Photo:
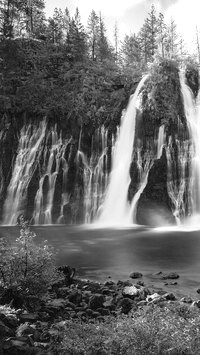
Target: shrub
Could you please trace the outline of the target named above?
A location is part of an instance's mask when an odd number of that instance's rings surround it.
[[[103,323],[86,324],[78,322],[70,321],[65,321],[65,329],[62,330],[63,338],[62,344],[59,350],[59,354],[67,355],[149,355],[196,355],[200,354],[200,341],[199,337],[200,327],[200,313],[198,309],[187,305],[182,305],[177,303],[167,304],[161,305],[150,305],[140,309],[127,316],[121,316],[109,319]]]
[[[55,260],[55,254],[53,248],[49,246],[46,240],[39,244],[35,244],[35,233],[31,231],[27,223],[21,215],[18,220],[20,228],[20,235],[16,240],[14,244],[10,245],[6,239],[0,239],[0,283],[5,287],[17,287],[25,294],[39,295],[46,292],[49,282],[53,280],[56,275]]]

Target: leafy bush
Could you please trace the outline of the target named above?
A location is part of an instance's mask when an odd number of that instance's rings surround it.
[[[47,244],[47,240],[37,245],[34,240],[36,236],[34,232],[30,231],[28,224],[24,220],[23,216],[19,216],[20,235],[16,240],[14,244],[10,245],[8,241],[4,238],[0,239],[0,282],[3,287],[16,287],[21,289],[22,293],[31,294],[43,294],[47,289],[49,282],[53,280],[56,275],[55,260],[55,254],[53,248]]]
[[[87,324],[69,321],[65,322],[65,329],[62,330],[64,338],[61,349],[59,349],[59,354],[78,355],[123,355],[163,355],[167,354],[174,355],[181,355],[185,354],[196,355],[200,353],[200,341],[199,337],[200,327],[200,313],[198,309],[185,305],[181,305],[177,303],[169,304],[163,305],[150,305],[141,309],[127,316],[123,316],[116,318],[112,318],[103,323]]]

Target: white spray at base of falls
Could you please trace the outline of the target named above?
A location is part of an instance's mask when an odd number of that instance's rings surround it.
[[[190,150],[191,158],[191,174],[190,179],[191,207],[191,214],[194,218],[195,215],[199,224],[200,220],[200,99],[199,94],[195,102],[194,96],[190,88],[186,84],[183,76],[180,74],[180,79],[181,89],[183,97],[184,107],[191,139],[191,146]]]
[[[122,118],[119,136],[116,142],[113,159],[112,170],[110,176],[110,180],[106,194],[105,200],[101,209],[102,212],[99,218],[98,223],[102,224],[115,225],[126,225],[132,223],[129,213],[130,209],[130,205],[127,198],[130,181],[130,176],[129,172],[132,156],[133,147],[134,143],[135,132],[136,114],[136,104],[138,97],[139,93],[145,82],[148,76],[144,76],[138,85],[135,92],[130,101],[126,111]]]

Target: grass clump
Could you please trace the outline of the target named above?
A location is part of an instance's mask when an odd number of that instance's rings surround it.
[[[143,355],[168,355],[196,355],[200,353],[200,340],[199,336],[200,328],[200,314],[199,310],[178,303],[170,304],[166,303],[164,306],[152,305],[147,306],[127,316],[122,316],[110,319],[102,323],[85,324],[78,322],[66,321],[64,329],[62,329],[63,335],[62,347],[59,350],[59,354],[72,355]]]

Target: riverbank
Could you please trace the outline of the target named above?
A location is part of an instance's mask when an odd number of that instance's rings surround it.
[[[122,354],[199,354],[200,346],[198,339],[198,333],[200,329],[200,302],[198,298],[198,288],[196,288],[196,297],[192,297],[180,288],[181,279],[176,272],[165,273],[159,272],[152,276],[152,282],[147,284],[142,274],[134,271],[126,281],[115,282],[109,278],[103,283],[76,278],[72,279],[64,277],[50,285],[47,294],[41,298],[34,296],[20,297],[20,292],[16,289],[12,294],[1,290],[1,303],[5,303],[0,308],[0,355],[17,355],[44,354],[53,355],[70,354],[75,355]]]

